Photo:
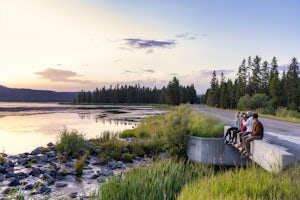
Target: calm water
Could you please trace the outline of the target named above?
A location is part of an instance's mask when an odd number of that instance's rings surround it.
[[[137,125],[141,118],[151,116],[165,112],[164,110],[160,110],[149,106],[132,106],[86,105],[82,106],[66,105],[61,105],[54,103],[6,103],[0,102],[0,152],[4,152],[8,154],[15,154],[29,152],[39,146],[45,146],[50,142],[55,143],[58,135],[65,127],[70,130],[75,129],[85,134],[86,138],[91,138],[100,137],[104,131],[119,132],[126,129],[132,129]]]

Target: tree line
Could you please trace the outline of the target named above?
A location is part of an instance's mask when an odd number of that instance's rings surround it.
[[[254,58],[248,57],[247,61],[243,59],[234,80],[226,79],[222,72],[219,79],[217,77],[216,71],[213,71],[210,87],[202,98],[202,102],[204,102],[210,106],[222,108],[257,109],[264,109],[265,113],[272,114],[278,107],[286,107],[290,110],[300,111],[300,89],[299,66],[296,58],[292,59],[287,71],[284,70],[283,73],[279,73],[277,60],[274,56],[270,64],[266,61],[262,61],[261,57],[256,56]]]
[[[196,91],[193,84],[189,86],[183,86],[179,84],[179,80],[175,77],[168,84],[166,88],[165,86],[161,89],[157,89],[155,86],[153,89],[149,87],[142,87],[138,84],[133,86],[123,85],[110,86],[109,88],[104,87],[100,89],[98,87],[93,91],[81,91],[78,95],[76,99],[73,99],[75,103],[133,103],[151,103],[166,104],[177,105],[181,103],[190,103],[194,104],[199,102],[197,96]]]

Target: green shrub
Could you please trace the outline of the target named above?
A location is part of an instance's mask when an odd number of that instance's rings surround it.
[[[186,156],[186,149],[190,135],[190,130],[189,132],[188,126],[190,119],[190,109],[186,106],[182,105],[177,107],[176,107],[174,111],[166,113],[165,118],[165,125],[163,139],[165,149],[172,155],[177,156]]]
[[[132,142],[128,145],[128,149],[130,153],[136,156],[143,157],[145,154],[144,145],[143,143],[145,142],[141,141],[137,141],[137,140]]]
[[[283,107],[279,107],[276,111],[276,116],[281,117],[285,117],[296,118],[300,118],[300,113],[294,110],[288,110],[287,108]]]
[[[209,137],[207,138],[215,137],[219,137],[222,135],[224,128],[225,123],[222,122],[219,118],[203,114],[200,113],[196,111],[192,111],[194,112],[191,112],[191,115],[189,123],[189,129],[191,133],[191,135],[201,137]]]
[[[128,163],[129,161],[131,163],[133,161],[134,155],[129,153],[125,153],[123,156],[122,161],[123,159],[123,161]]]
[[[100,153],[98,156],[98,157],[101,162],[105,162],[106,161],[110,158],[117,160],[122,160],[122,154],[126,152],[126,146],[125,142],[116,139],[112,139],[105,142],[99,146],[100,148]]]
[[[66,129],[62,131],[59,136],[56,143],[55,148],[57,151],[66,152],[72,157],[74,158],[78,158],[80,156],[84,154],[87,149],[87,142],[84,137],[84,135],[75,130],[74,130],[70,132]]]
[[[118,177],[114,177],[105,184],[100,187],[100,191],[101,199],[105,200],[107,199],[122,200],[141,199],[170,200],[175,199],[178,194],[186,183],[192,182],[205,175],[212,172],[206,166],[192,163],[188,162],[172,160],[163,160],[144,167],[135,168],[129,172],[125,174],[123,178]]]
[[[86,160],[88,156],[86,152],[79,160],[75,160],[74,166],[75,168],[75,172],[79,175],[81,175],[82,174],[84,165]]]
[[[240,110],[247,110],[251,108],[251,101],[250,96],[251,95],[247,94],[244,96],[240,97],[239,102],[238,100],[237,108]]]

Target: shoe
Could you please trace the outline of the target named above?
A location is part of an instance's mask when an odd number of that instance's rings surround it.
[[[241,148],[242,147],[242,143],[241,143],[235,148]]]
[[[244,150],[245,152],[245,148],[241,148],[239,151],[240,151],[241,154]]]

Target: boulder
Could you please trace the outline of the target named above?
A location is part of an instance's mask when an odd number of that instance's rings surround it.
[[[45,148],[41,147],[37,147],[37,148],[33,150],[30,154],[31,155],[36,155],[41,154],[43,149]]]
[[[20,185],[20,180],[17,178],[13,178],[11,182],[10,180],[10,183],[7,185],[13,187]]]
[[[56,188],[60,188],[65,187],[69,184],[66,183],[56,183],[55,186]]]
[[[51,192],[51,188],[44,186],[46,185],[41,185],[40,189],[39,190],[39,194],[46,195],[50,193]]]
[[[54,144],[51,142],[50,141],[47,145],[47,147],[52,148],[54,147]]]
[[[102,171],[101,170],[100,175],[108,177],[106,176],[113,176],[114,174],[113,170],[109,170],[107,169]]]

